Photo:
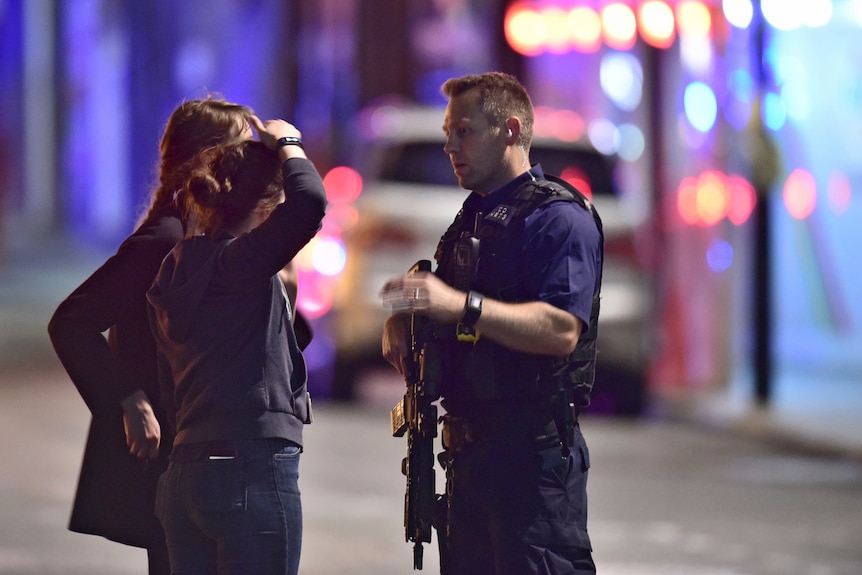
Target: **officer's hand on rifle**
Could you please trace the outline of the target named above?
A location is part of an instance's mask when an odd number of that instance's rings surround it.
[[[389,305],[394,312],[415,312],[427,315],[435,322],[444,323],[457,323],[462,316],[466,294],[449,286],[432,273],[428,272],[417,272],[412,274],[391,280],[386,283],[381,291],[381,296],[385,305]]]
[[[407,369],[406,360],[411,354],[410,331],[410,320],[409,315],[396,313],[389,317],[385,322],[382,340],[382,353],[384,358],[392,365],[396,368],[401,375],[405,374]]]

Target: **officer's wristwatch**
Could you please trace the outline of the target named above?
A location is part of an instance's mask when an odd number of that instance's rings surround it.
[[[471,291],[467,294],[464,311],[461,321],[462,324],[473,328],[482,313],[483,298],[482,294],[474,291]]]

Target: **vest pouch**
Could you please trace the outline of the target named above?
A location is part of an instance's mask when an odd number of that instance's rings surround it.
[[[479,401],[485,401],[494,399],[498,397],[498,388],[499,382],[496,381],[495,370],[494,351],[493,346],[480,339],[474,345],[473,351],[466,356],[465,375],[474,393],[475,398]]]

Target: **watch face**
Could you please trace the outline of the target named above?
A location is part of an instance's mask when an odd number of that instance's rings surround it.
[[[482,300],[481,296],[479,296],[473,293],[469,293],[469,298],[468,307],[474,308],[481,309]]]

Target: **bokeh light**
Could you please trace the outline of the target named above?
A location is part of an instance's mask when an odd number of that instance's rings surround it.
[[[590,7],[586,6],[576,6],[569,11],[567,19],[571,42],[574,49],[586,53],[593,53],[599,50],[602,44],[602,26],[601,19],[596,11]]]
[[[605,43],[610,47],[619,50],[628,50],[635,46],[637,38],[637,23],[634,11],[626,4],[615,2],[603,7],[601,13]]]
[[[600,83],[604,92],[617,106],[626,111],[631,111],[637,108],[642,99],[643,79],[643,69],[637,58],[629,53],[612,52],[602,58],[600,66]]]
[[[707,266],[714,272],[719,273],[728,270],[733,263],[734,255],[734,251],[732,245],[726,240],[719,238],[713,239],[708,248],[706,254]]]
[[[745,29],[750,25],[753,17],[754,9],[751,0],[723,0],[722,5],[723,14],[728,22],[736,28]]]
[[[587,199],[592,200],[592,187],[589,178],[581,168],[573,166],[567,166],[561,171],[560,176],[561,178],[573,186],[584,195]]]
[[[636,124],[623,124],[619,126],[620,140],[620,144],[618,154],[622,159],[631,162],[636,162],[642,155],[645,148],[645,138],[641,129]]]
[[[541,13],[545,23],[546,35],[544,46],[548,52],[560,54],[569,51],[569,32],[567,16],[567,12],[560,8],[556,7],[547,7]]]
[[[802,220],[808,217],[813,211],[816,205],[816,183],[810,172],[800,168],[793,171],[788,177],[785,183],[783,191],[783,198],[786,209],[791,216],[797,219]]]
[[[712,20],[710,10],[703,2],[696,0],[684,0],[677,5],[676,12],[678,30],[681,37],[690,37],[709,38],[712,26]]]
[[[757,202],[757,198],[756,193],[751,183],[744,177],[737,175],[730,175],[727,180],[730,194],[730,202],[727,211],[727,217],[730,222],[738,226],[746,222],[750,216]]]
[[[852,195],[852,188],[850,180],[846,173],[835,171],[829,178],[827,190],[829,204],[833,212],[837,215],[842,215],[846,213],[850,206]]]
[[[802,26],[813,27],[822,27],[829,23],[832,17],[833,9],[831,0],[761,0],[761,10],[764,18],[769,25],[779,30],[788,31],[796,29]]]
[[[798,121],[804,121],[809,115],[812,107],[811,98],[811,84],[808,73],[800,59],[789,55],[785,55],[775,61],[774,66],[777,84],[781,86],[780,94],[783,108],[787,116]]]
[[[504,24],[504,33],[508,43],[516,52],[526,56],[532,56],[540,54],[544,49],[544,44],[548,33],[545,21],[541,14],[528,5],[515,4],[509,8],[506,14]]]
[[[614,50],[629,51],[635,46],[639,37],[647,44],[660,50],[672,47],[677,36],[710,42],[713,24],[711,11],[705,2],[698,0],[684,0],[678,3],[668,0],[643,0],[638,2],[614,0],[599,2],[528,2],[515,2],[507,6],[503,24],[504,35],[509,46],[519,54],[530,57],[546,53],[562,54],[574,50],[584,53],[595,53],[605,46]],[[704,55],[703,48],[698,45],[695,50],[700,61]]]
[[[325,226],[331,221],[334,228],[340,232],[346,232],[354,228],[358,222],[359,216],[357,209],[352,203],[331,203],[327,208],[324,223]]]
[[[317,241],[313,247],[311,260],[313,267],[317,272],[327,276],[333,276],[337,275],[343,271],[346,261],[346,250],[344,244],[338,238],[332,237],[325,237]]]
[[[694,82],[685,87],[684,98],[684,108],[686,116],[693,127],[701,132],[709,132],[715,123],[717,115],[717,101],[714,93],[710,87],[702,82]]]
[[[695,225],[699,223],[699,218],[697,210],[697,182],[695,178],[691,177],[686,177],[681,182],[678,188],[677,195],[677,210],[683,222],[689,225]]]
[[[600,152],[606,155],[613,155],[619,150],[621,137],[619,131],[615,125],[610,121],[606,119],[597,119],[590,123],[588,129],[588,137],[593,146]]]
[[[544,106],[536,106],[534,110],[534,136],[556,138],[568,142],[576,142],[584,136],[585,126],[582,116],[573,110],[560,110]]]
[[[714,225],[726,216],[730,201],[728,187],[724,174],[717,171],[708,171],[701,175],[697,183],[697,198],[696,202],[697,212],[701,222],[707,226]]]
[[[743,130],[750,121],[752,106],[754,99],[754,80],[748,71],[741,69],[736,69],[730,73],[727,84],[728,90],[728,97],[723,107],[724,115],[730,125],[737,130]]]
[[[765,126],[774,131],[779,131],[784,125],[786,121],[786,111],[781,97],[775,93],[771,92],[764,95],[761,110],[761,118]]]
[[[675,20],[673,11],[666,2],[659,0],[648,0],[638,7],[638,29],[644,41],[651,46],[662,49],[670,47],[673,43],[675,38]]]
[[[555,110],[552,115],[552,121],[550,125],[550,133],[555,137],[563,141],[574,142],[580,140],[583,136],[585,129],[583,118],[576,112],[572,110]]]
[[[704,77],[712,74],[713,48],[713,43],[709,37],[690,36],[685,38],[681,36],[679,44],[680,46],[680,58],[686,70],[696,76]]]
[[[677,189],[677,209],[682,221],[688,225],[713,226],[726,217],[734,225],[741,225],[749,219],[757,200],[753,187],[744,177],[735,174],[727,175],[717,170],[709,170],[696,177],[688,177],[683,179]]]
[[[324,176],[323,181],[326,192],[327,200],[331,203],[335,204],[348,203],[357,199],[361,192],[362,188],[362,179],[359,173],[355,170],[346,166],[338,166],[333,168]]]

